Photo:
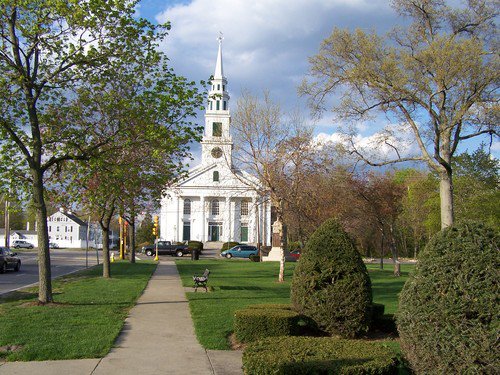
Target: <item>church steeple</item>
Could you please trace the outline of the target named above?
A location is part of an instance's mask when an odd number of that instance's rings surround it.
[[[216,65],[214,75],[214,79],[221,79],[221,81],[224,77],[223,71],[222,54],[222,42],[223,38],[221,33],[219,37],[218,36],[219,46]]]
[[[230,124],[229,101],[230,97],[227,91],[227,81],[223,71],[222,48],[222,42],[223,38],[221,33],[217,39],[219,43],[216,64],[214,74],[208,96],[208,102],[205,117],[205,129],[202,143],[202,164],[221,162],[232,164],[231,157],[233,143],[230,134]]]
[[[221,32],[217,39],[219,43],[216,65],[213,77],[211,88],[209,92],[209,101],[207,110],[207,114],[210,111],[228,111],[229,105],[229,96],[227,92],[227,80],[223,72],[222,47],[222,42],[223,38]]]

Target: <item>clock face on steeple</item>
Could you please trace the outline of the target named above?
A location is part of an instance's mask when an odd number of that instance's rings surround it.
[[[216,158],[220,158],[222,156],[223,152],[221,148],[219,147],[214,147],[211,151],[211,153],[212,157]]]

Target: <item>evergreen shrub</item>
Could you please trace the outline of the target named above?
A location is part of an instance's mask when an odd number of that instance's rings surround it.
[[[339,339],[330,337],[273,337],[251,343],[243,350],[243,367],[245,375],[254,375],[281,374],[285,375],[314,374],[340,374],[361,375],[392,374],[396,373],[396,366],[395,353],[381,343],[356,340]]]
[[[301,330],[300,321],[301,323],[301,315],[291,309],[291,305],[271,304],[262,304],[258,305],[254,305],[244,309],[235,311],[234,330],[237,340],[241,342],[249,342],[268,337],[279,336],[286,336],[299,334]]]
[[[385,305],[383,304],[377,303],[373,303],[372,306],[372,321],[374,321],[380,319],[384,314],[385,309]]]
[[[253,255],[253,254],[249,256],[249,259],[255,262],[260,262],[260,257],[257,253],[257,255]]]
[[[436,374],[497,373],[500,368],[500,361],[498,337],[500,326],[500,308],[499,304],[500,286],[500,255],[498,245],[498,232],[480,223],[466,222],[444,229],[432,238],[420,255],[416,268],[407,281],[400,295],[397,323],[403,352],[417,374]]]
[[[201,253],[204,247],[203,244],[203,242],[199,241],[190,241],[192,240],[188,241],[188,246],[189,250],[196,250]]]
[[[291,299],[294,309],[315,321],[319,328],[331,334],[349,338],[354,337],[368,330],[372,311],[372,296],[370,279],[365,265],[352,240],[335,219],[331,219],[323,223],[309,239],[294,272],[291,288]]]

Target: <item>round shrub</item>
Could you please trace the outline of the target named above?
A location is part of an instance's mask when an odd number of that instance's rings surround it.
[[[375,375],[392,374],[396,373],[396,366],[395,353],[381,343],[358,340],[349,340],[326,337],[298,337],[289,336],[268,338],[251,343],[243,351],[243,368],[245,374],[250,375],[284,374],[288,375],[317,374],[342,374],[359,375],[366,374]]]
[[[253,254],[249,256],[249,259],[254,262],[260,262],[260,256],[258,254],[256,255]]]
[[[331,334],[346,337],[354,337],[368,330],[370,322],[372,303],[371,285],[367,270],[352,240],[336,220],[331,219],[323,223],[309,239],[294,272],[291,289],[291,298],[294,308],[299,312],[315,321],[319,328]]]
[[[435,374],[494,373],[500,369],[498,334],[500,326],[499,313],[500,257],[498,245],[498,233],[482,224],[468,222],[449,227],[434,236],[420,255],[415,271],[409,277],[400,295],[397,323],[401,341],[401,348],[415,371],[420,374]]]
[[[200,252],[202,251],[204,246],[203,247],[203,242],[199,241],[195,241],[191,240],[189,241],[188,242],[188,246],[189,250],[195,249],[196,250]]]

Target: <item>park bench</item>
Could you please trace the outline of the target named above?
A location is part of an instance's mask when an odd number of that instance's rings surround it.
[[[195,292],[197,292],[197,288],[200,287],[204,287],[206,292],[208,291],[207,288],[207,284],[210,272],[208,269],[205,269],[205,270],[202,276],[200,276],[194,275],[193,277]]]

